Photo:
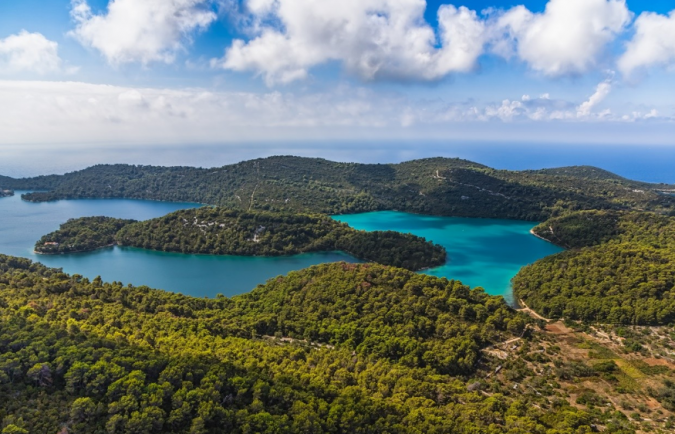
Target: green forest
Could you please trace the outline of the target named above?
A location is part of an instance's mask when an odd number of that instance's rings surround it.
[[[142,222],[101,217],[89,217],[71,220],[61,226],[59,230],[45,236],[36,243],[35,250],[40,253],[69,253],[87,251],[116,244],[160,251],[203,254],[254,256],[275,256],[326,251],[343,251],[361,260],[399,267],[415,271],[441,265],[446,262],[446,250],[418,236],[391,231],[378,231],[372,232],[358,231],[327,216],[285,213],[237,211],[213,207],[203,207],[198,209],[181,210],[162,217]]]
[[[0,396],[3,433],[187,433],[461,433],[560,434],[591,433],[598,424],[615,433],[635,433],[629,421],[619,412],[589,404],[586,411],[570,405],[542,383],[534,383],[541,392],[522,393],[496,380],[485,380],[485,371],[504,371],[514,381],[535,381],[537,375],[523,364],[504,362],[498,367],[480,355],[483,348],[528,331],[527,318],[509,308],[502,298],[490,296],[456,282],[378,265],[329,264],[291,273],[235,298],[198,299],[151,289],[71,275],[22,259],[0,256]],[[566,370],[553,374],[564,380]],[[595,376],[592,370],[579,375]]]
[[[69,174],[17,179],[0,176],[1,189],[45,190],[21,196],[24,200],[40,202],[68,198],[130,198],[195,202],[211,205],[141,222],[100,217],[71,220],[36,243],[37,253],[73,253],[116,244],[170,252],[270,256],[341,250],[370,264],[329,263],[277,277],[241,296],[202,299],[63,273],[26,260],[0,255],[0,433],[186,433],[353,433],[582,434],[594,432],[633,433],[638,422],[642,432],[670,432],[675,426],[675,365],[672,361],[675,317],[675,196],[663,194],[674,187],[631,181],[600,169],[585,166],[529,171],[497,170],[464,160],[436,158],[396,164],[359,164],[293,157],[272,157],[211,169],[117,165],[102,165]],[[546,319],[515,311],[504,300],[458,282],[411,272],[446,263],[445,249],[410,233],[357,231],[327,215],[378,210],[395,210],[434,215],[519,219],[541,222],[532,233],[568,250],[524,267],[513,280],[514,295]]]
[[[534,228],[536,234],[572,250],[544,259],[524,268],[514,279],[514,293],[531,307],[546,317],[614,324],[663,325],[675,323],[675,218],[651,213],[588,211],[553,219]]]
[[[23,195],[25,201],[46,201],[70,198],[126,198],[194,202],[247,211],[287,211],[308,213],[341,214],[383,210],[394,210],[433,215],[514,219],[541,221],[576,210],[609,209],[642,209],[675,213],[675,197],[658,193],[668,186],[631,181],[593,167],[575,167],[534,171],[517,171],[495,170],[483,165],[460,159],[432,158],[396,164],[372,164],[340,163],[319,159],[292,157],[270,157],[216,168],[166,167],[119,165],[101,165],[64,175],[54,175],[22,179],[0,177],[0,188],[47,190]]]
[[[127,225],[135,222],[135,220],[125,220],[99,216],[97,217],[86,217],[75,219],[71,219],[60,226],[59,230],[43,236],[36,244],[34,249],[36,253],[45,254],[59,254],[83,252],[90,251],[116,244],[116,236],[120,229]]]

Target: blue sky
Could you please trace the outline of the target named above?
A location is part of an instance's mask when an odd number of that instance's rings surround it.
[[[393,138],[499,140],[594,142],[643,142],[675,145],[675,85],[675,21],[673,1],[599,0],[504,1],[332,0],[24,0],[0,2],[0,100],[6,101],[0,109],[0,145],[122,143],[129,144],[214,143],[298,139],[365,140]]]

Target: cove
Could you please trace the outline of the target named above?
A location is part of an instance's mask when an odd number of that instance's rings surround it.
[[[360,230],[390,230],[418,235],[445,247],[448,253],[448,261],[444,266],[422,271],[426,274],[458,280],[472,287],[480,286],[493,295],[502,295],[507,301],[512,302],[511,280],[523,266],[530,264],[542,258],[563,251],[558,247],[531,235],[530,231],[536,223],[520,221],[428,216],[389,211],[351,215],[339,215],[334,218]]]
[[[32,250],[35,242],[43,235],[57,229],[60,224],[71,218],[90,216],[104,216],[142,220],[158,217],[177,210],[202,206],[194,203],[177,203],[122,199],[65,200],[56,202],[38,203],[25,202],[20,199],[21,192],[17,191],[14,197],[0,198],[0,253],[32,259],[50,267],[61,268],[68,273],[82,275],[91,279],[99,275],[105,280],[142,285],[199,297],[221,294],[231,296],[247,292],[268,279],[317,264],[336,261],[359,262],[355,258],[340,252],[311,253],[287,257],[250,257],[199,255],[159,252],[126,247],[114,247],[81,254],[47,256],[34,254]],[[521,267],[562,250],[531,235],[532,222],[423,216],[397,212],[376,212],[354,215],[333,216],[360,230],[393,230],[422,236],[448,249],[448,262],[443,266],[423,271],[431,275],[459,280],[472,287],[481,286],[490,294],[501,295],[511,302],[510,281]]]
[[[125,284],[146,285],[151,287],[198,297],[214,297],[219,293],[229,296],[245,293],[271,278],[321,263],[341,261],[358,262],[355,258],[340,252],[315,253],[286,257],[248,257],[180,254],[160,252],[124,247],[112,247],[86,253],[67,255],[38,255],[33,252],[34,244],[41,236],[58,229],[59,225],[71,218],[90,216],[103,216],[141,220],[145,220],[162,216],[180,209],[200,207],[200,204],[163,202],[127,199],[90,199],[37,203],[22,201],[20,195],[26,192],[16,191],[14,197],[0,198],[0,253],[15,256],[28,258],[50,267],[59,268],[70,274],[78,274],[91,279],[100,275],[104,281],[119,281]]]

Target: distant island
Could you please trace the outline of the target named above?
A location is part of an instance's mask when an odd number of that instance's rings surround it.
[[[325,251],[343,251],[361,260],[409,269],[414,271],[444,264],[446,260],[446,252],[444,248],[417,236],[390,231],[365,232],[356,230],[327,216],[319,215],[228,210],[215,207],[204,207],[197,209],[181,210],[162,217],[142,222],[101,217],[88,217],[67,221],[59,230],[44,236],[36,243],[35,251],[42,254],[59,254],[89,251],[116,244],[147,249],[171,252],[225,255],[256,256],[276,256]]]
[[[10,197],[14,195],[14,191],[10,190],[8,190],[0,189],[0,198],[6,197]]]
[[[436,158],[418,160],[397,164],[373,164],[339,163],[320,159],[293,157],[271,157],[215,168],[134,166],[128,165],[101,165],[68,174],[19,179],[0,176],[0,188],[47,191],[23,194],[22,199],[36,202],[80,198],[128,198],[202,203],[230,209],[259,211],[342,214],[384,210],[395,210],[428,215],[514,219],[533,221],[543,221],[570,211],[587,209],[644,210],[675,214],[675,197],[661,193],[675,187],[662,184],[651,184],[629,180],[598,168],[584,166],[553,169],[518,171],[496,170],[480,164],[460,159]]]

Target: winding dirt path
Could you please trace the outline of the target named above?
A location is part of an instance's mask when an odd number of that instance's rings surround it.
[[[519,304],[524,307],[520,309],[516,309],[519,311],[527,314],[534,318],[539,320],[543,320],[547,322],[551,322],[552,320],[544,317],[540,315],[529,307],[522,299],[519,299]]]

